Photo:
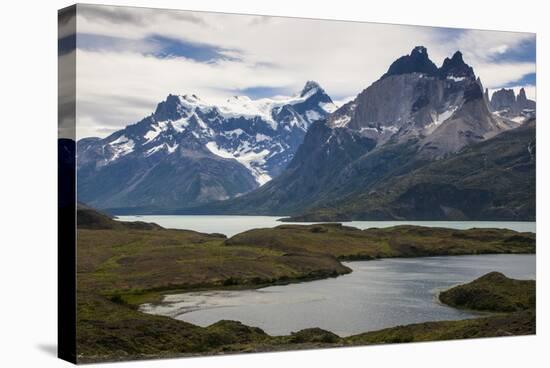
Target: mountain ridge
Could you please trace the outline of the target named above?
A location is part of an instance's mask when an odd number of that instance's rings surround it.
[[[181,213],[205,213],[289,215],[296,221],[338,221],[344,219],[402,219],[427,218],[419,212],[404,215],[388,213],[379,205],[376,212],[349,207],[355,202],[365,205],[370,202],[362,200],[399,177],[407,176],[435,162],[446,162],[470,147],[488,142],[503,133],[520,128],[522,123],[503,118],[490,111],[480,79],[476,77],[472,67],[466,64],[460,51],[445,60],[440,68],[433,69],[430,65],[427,50],[417,47],[408,55],[397,60],[382,77],[364,90],[353,100],[310,128],[301,147],[310,147],[297,153],[285,172],[263,187],[236,199],[223,202],[215,202],[200,208],[185,210]],[[430,213],[434,220],[472,218],[472,213],[453,202],[450,210]],[[481,214],[486,219],[534,219],[533,205],[528,209],[515,215],[501,211],[486,211]],[[456,190],[441,185],[440,189],[466,201],[477,201],[474,192]],[[529,191],[524,199],[530,204],[535,193]],[[528,180],[532,181],[535,172],[530,170]],[[443,203],[447,200],[442,197],[437,200]],[[332,147],[334,141],[342,143]],[[496,169],[495,174],[505,175]],[[497,157],[503,153],[493,152]],[[434,187],[431,195],[439,189]],[[416,201],[421,199],[411,194]],[[498,191],[499,196],[506,191]],[[428,198],[421,200],[429,203]]]
[[[290,161],[303,139],[309,125],[325,116],[337,107],[318,83],[309,80],[299,94],[287,98],[253,100],[245,96],[234,96],[221,103],[203,100],[195,95],[168,95],[166,99],[159,103],[151,115],[105,138],[85,138],[78,141],[79,196],[81,200],[98,208],[135,207],[161,207],[171,205],[183,206],[239,196],[264,184],[279,174]],[[110,183],[106,189],[104,183]],[[168,187],[168,182],[175,187]]]

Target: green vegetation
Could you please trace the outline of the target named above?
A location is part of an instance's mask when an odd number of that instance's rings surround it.
[[[351,345],[361,345],[391,343],[416,342],[460,339],[507,336],[535,334],[536,318],[534,309],[522,312],[479,318],[454,321],[446,321],[430,322],[400,326],[365,333],[349,337],[345,339],[345,343]]]
[[[278,283],[285,283],[337,276],[351,271],[338,260],[427,255],[494,253],[533,253],[535,249],[534,235],[505,230],[479,229],[463,231],[406,226],[382,229],[361,230],[334,224],[304,226],[283,225],[276,228],[251,230],[228,239],[221,234],[204,234],[192,231],[163,229],[156,224],[119,222],[90,209],[79,209],[78,250],[77,346],[79,362],[102,361],[219,353],[300,349],[316,347],[403,341],[415,341],[482,336],[497,336],[502,333],[530,333],[534,328],[534,309],[513,314],[466,321],[444,322],[406,326],[344,338],[317,328],[302,330],[287,336],[270,336],[258,328],[246,326],[236,321],[221,321],[205,328],[166,317],[148,315],[138,311],[137,306],[143,303],[160,301],[164,293],[211,288],[252,288]],[[500,287],[508,290],[508,282]]]
[[[535,253],[535,235],[531,233],[519,233],[511,230],[495,229],[480,229],[460,230],[414,226],[398,226],[387,228],[374,228],[363,230],[338,224],[322,224],[320,225],[282,225],[272,229],[254,229],[236,235],[224,242],[231,246],[247,246],[287,252],[291,254],[302,253],[319,253],[328,254],[343,260],[384,258],[391,257],[411,257],[474,254],[520,253]]]
[[[294,214],[288,221],[402,220],[485,220],[534,221],[536,212],[535,189],[536,159],[535,154],[536,121],[532,120],[520,127],[505,132],[485,141],[467,146],[459,152],[439,160],[425,162],[413,151],[408,150],[406,144],[390,145],[362,157],[352,164],[354,171],[347,182],[335,181],[335,185],[326,190],[324,197],[313,204],[307,203],[290,213]],[[383,167],[399,168],[380,177]],[[237,204],[251,195],[233,201]],[[263,196],[263,203],[271,203]]]
[[[446,304],[458,308],[463,308],[483,311],[502,312],[513,312],[536,308],[536,286],[534,280],[516,280],[510,279],[498,272],[492,272],[468,284],[455,287],[440,294],[440,300]]]

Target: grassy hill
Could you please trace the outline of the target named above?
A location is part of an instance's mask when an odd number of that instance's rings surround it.
[[[248,246],[281,251],[293,254],[309,252],[329,254],[339,259],[369,259],[393,257],[406,257],[500,253],[535,253],[535,236],[531,233],[519,233],[511,230],[499,229],[479,229],[459,230],[405,225],[386,228],[372,228],[364,230],[338,224],[318,224],[314,225],[283,225],[273,228],[251,230],[235,235],[224,242],[228,246]]]
[[[440,294],[440,300],[446,304],[450,305],[457,308],[463,308],[483,311],[504,312],[513,312],[536,308],[536,286],[534,280],[513,280],[498,272],[493,272],[483,276],[468,284],[455,287]]]

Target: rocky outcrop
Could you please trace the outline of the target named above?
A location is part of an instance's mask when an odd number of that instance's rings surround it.
[[[433,76],[438,73],[438,67],[429,59],[427,49],[422,46],[416,46],[409,55],[406,55],[399,58],[391,64],[387,72],[380,78],[383,79],[393,75],[398,75],[414,73],[419,73]]]
[[[359,132],[364,136],[376,140],[379,147],[392,138],[403,142],[412,138],[419,139],[425,155],[438,157],[458,150],[468,144],[488,138],[510,127],[497,117],[493,117],[487,105],[488,98],[484,95],[481,82],[476,76],[472,67],[466,64],[460,51],[455,52],[451,58],[446,58],[439,69],[429,59],[427,49],[417,46],[411,53],[396,60],[381,78],[359,94],[356,99],[338,110],[327,118],[328,125],[332,127],[345,127]]]
[[[505,89],[503,88],[493,93],[491,100],[491,107],[493,111],[498,111],[506,109],[515,109],[516,103],[516,97],[514,91],[511,89]]]
[[[526,94],[524,88],[521,88],[518,95],[517,94],[516,103],[516,109],[520,111],[527,109],[535,110],[536,109],[536,105],[535,101],[531,100],[529,100],[526,96]]]
[[[456,78],[465,78],[469,79],[476,78],[472,67],[468,65],[464,62],[462,53],[460,51],[456,51],[454,55],[450,58],[445,58],[444,62],[438,72],[441,78],[445,78],[449,77]]]
[[[536,111],[536,102],[527,98],[524,88],[521,88],[517,96],[516,95],[514,89],[505,89],[503,88],[494,92],[490,100],[489,108],[499,116],[519,122],[522,122],[530,118],[535,117]]]

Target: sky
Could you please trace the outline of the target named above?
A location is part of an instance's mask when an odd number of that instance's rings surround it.
[[[500,88],[525,88],[528,98],[535,99],[536,46],[535,35],[530,33],[473,30],[277,17],[90,5],[78,5],[76,21],[76,39],[71,27],[61,27],[59,33],[60,65],[76,54],[77,139],[93,136],[104,137],[151,114],[159,102],[169,94],[195,94],[204,99],[215,101],[238,95],[248,95],[251,99],[297,94],[308,80],[317,81],[338,104],[350,100],[384,74],[393,61],[419,45],[427,47],[430,59],[438,66],[458,49],[463,53],[465,62],[472,66],[490,92]]]

